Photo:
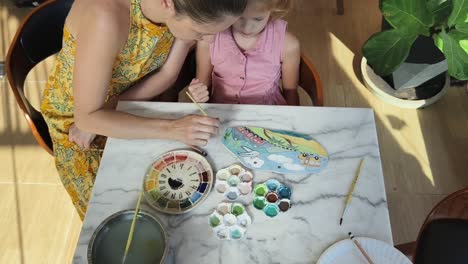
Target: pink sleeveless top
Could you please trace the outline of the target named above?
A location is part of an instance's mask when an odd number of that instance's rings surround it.
[[[212,87],[213,93],[209,102],[215,103],[246,104],[283,105],[287,104],[280,90],[281,67],[282,59],[282,53],[286,31],[287,22],[280,20],[276,20],[269,22],[263,31],[260,35],[255,47],[248,51],[242,52],[237,45],[233,36],[230,28],[216,35],[214,41],[210,45],[211,62],[213,66],[212,79]]]

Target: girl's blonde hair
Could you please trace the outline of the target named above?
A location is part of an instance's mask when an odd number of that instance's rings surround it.
[[[271,11],[271,19],[278,19],[283,17],[292,9],[293,1],[294,0],[248,0],[257,7],[261,8],[265,10]]]

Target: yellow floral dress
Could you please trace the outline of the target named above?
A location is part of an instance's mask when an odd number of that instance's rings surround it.
[[[48,125],[53,144],[56,166],[62,182],[81,218],[84,218],[96,175],[105,141],[104,137],[97,137],[93,143],[92,149],[84,151],[79,148],[76,144],[69,141],[68,134],[70,126],[74,123],[73,115],[74,111],[72,82],[76,43],[74,38],[64,26],[63,45],[56,59],[55,64],[46,85],[41,106],[41,111]],[[130,27],[128,40],[125,47],[117,57],[113,66],[112,78],[108,89],[107,100],[124,92],[143,77],[159,68],[166,60],[175,39],[166,26],[155,25],[145,18],[141,11],[140,0],[131,0],[130,15]]]

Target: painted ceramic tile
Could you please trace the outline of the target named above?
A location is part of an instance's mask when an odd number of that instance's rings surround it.
[[[245,127],[233,127],[226,129],[222,142],[226,148],[238,158],[243,165],[253,170],[269,171],[284,174],[308,174],[318,172],[326,166],[328,162],[328,154],[324,147],[308,135],[287,131],[277,130],[273,130],[257,127]]]

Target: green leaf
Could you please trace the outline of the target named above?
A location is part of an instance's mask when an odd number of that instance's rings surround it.
[[[397,30],[393,29],[393,30],[386,31],[375,34],[367,41],[363,47],[363,53],[368,61],[368,63],[379,76],[386,76],[394,72],[404,61],[407,57],[413,43],[416,39],[418,35],[408,36]]]
[[[443,52],[443,40],[439,34],[437,34],[433,36],[434,42],[437,47],[438,47],[441,52]]]
[[[447,60],[448,66],[448,71],[451,76],[457,79],[462,80],[468,80],[468,54],[460,45],[460,40],[465,40],[462,38],[466,38],[466,34],[454,30],[447,34],[443,32],[440,34],[444,42],[443,51]]]
[[[389,23],[405,35],[411,35],[421,34],[429,36],[429,29],[434,23],[434,17],[428,10],[426,4],[426,0],[381,0],[381,10],[384,16]]]
[[[430,13],[431,12],[434,16],[436,25],[439,25],[445,22],[450,14],[452,10],[453,6],[453,4],[452,0],[428,0],[427,3],[427,7]]]
[[[453,0],[454,2],[453,9],[449,17],[448,21],[448,25],[451,26],[462,23],[468,22],[468,0]]]
[[[455,26],[457,30],[461,32],[466,33],[468,34],[468,23],[459,23],[461,24],[456,24]]]

